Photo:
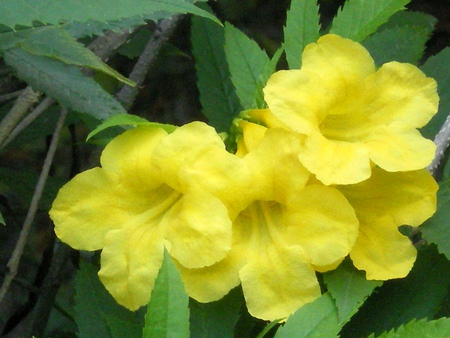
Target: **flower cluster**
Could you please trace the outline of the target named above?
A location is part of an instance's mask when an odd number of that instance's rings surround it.
[[[189,296],[203,303],[220,299],[236,286],[241,285],[249,312],[255,317],[268,320],[284,318],[321,295],[316,273],[334,269],[349,255],[357,269],[365,270],[368,279],[384,280],[406,276],[414,263],[416,252],[408,238],[400,234],[398,227],[405,224],[418,226],[435,212],[437,185],[425,168],[434,156],[434,144],[420,135],[417,129],[427,123],[437,110],[438,100],[435,82],[412,65],[391,62],[376,70],[372,58],[361,45],[334,35],[326,35],[304,49],[301,70],[279,71],[270,78],[264,91],[268,108],[243,112],[235,122],[239,131],[236,154],[229,153],[213,128],[201,122],[193,122],[178,128],[170,134],[160,128],[145,125],[126,131],[108,144],[101,155],[101,166],[79,174],[61,189],[50,212],[57,237],[79,250],[102,250],[99,276],[106,288],[120,304],[134,311],[148,301],[166,249],[179,269]]]

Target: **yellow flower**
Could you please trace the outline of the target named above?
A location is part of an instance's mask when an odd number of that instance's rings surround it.
[[[341,186],[337,187],[347,198],[354,208],[360,223],[359,234],[350,256],[354,264],[358,269],[365,270],[367,279],[382,280],[405,277],[411,269],[416,258],[416,251],[409,239],[401,234],[398,230],[399,226],[404,225],[419,226],[436,211],[436,194],[438,187],[437,183],[425,169],[408,172],[392,173],[386,172],[378,168],[374,168],[371,178],[358,184]]]
[[[241,282],[247,306],[251,315],[266,320],[273,320],[287,317],[305,303],[313,301],[321,294],[315,271],[315,266],[326,267],[338,262],[348,254],[357,236],[358,222],[353,209],[345,198],[337,189],[317,184],[306,187],[310,174],[298,161],[297,154],[299,142],[295,135],[278,129],[270,130],[252,123],[242,121],[241,126],[244,131],[244,140],[239,143],[239,152],[249,171],[253,173],[251,186],[242,192],[243,197],[237,206],[231,207],[233,218],[233,238],[231,251],[225,259],[209,267],[198,269],[188,269],[181,267],[180,271],[190,296],[201,302],[210,302],[221,298]]]
[[[302,56],[302,68],[298,70],[283,70],[272,75],[264,89],[265,99],[271,112],[284,124],[301,135],[302,145],[298,155],[301,163],[321,181],[325,184],[352,184],[360,182],[370,177],[374,164],[389,172],[410,171],[425,168],[431,161],[434,155],[435,147],[433,142],[422,137],[417,129],[425,125],[437,111],[438,99],[435,80],[426,77],[417,67],[410,64],[391,62],[384,64],[379,70],[375,69],[374,62],[367,51],[359,43],[330,34],[322,37],[317,42],[306,46]]]
[[[214,192],[232,196],[236,191],[227,188],[231,181],[246,180],[245,175],[240,173],[239,159],[226,151],[223,142],[212,128],[203,123],[195,122],[179,128],[169,135],[162,129],[147,126],[143,126],[127,131],[109,143],[102,153],[101,168],[95,168],[79,174],[62,188],[53,204],[50,215],[55,224],[55,232],[60,239],[76,249],[92,251],[102,249],[99,276],[106,288],[120,304],[132,310],[148,303],[162,260],[165,247],[180,265],[187,268],[199,268],[211,265],[223,259],[230,250],[232,224],[226,207]],[[204,166],[193,168],[191,164],[203,162]],[[190,180],[186,172],[190,172],[195,179]]]

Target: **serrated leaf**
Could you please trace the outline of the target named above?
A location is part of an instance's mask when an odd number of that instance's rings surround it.
[[[135,115],[127,114],[118,114],[120,115],[115,115],[109,118],[99,125],[92,131],[88,134],[87,139],[88,140],[100,132],[108,128],[116,126],[129,126],[148,125],[153,126],[157,128],[161,128],[165,130],[169,133],[173,132],[177,127],[173,125],[151,122],[141,117]]]
[[[424,320],[418,321],[414,320],[407,324],[389,332],[384,333],[378,336],[378,338],[442,338],[446,338],[450,336],[450,318],[443,318],[435,320],[429,321]],[[371,336],[370,338],[375,336]]]
[[[422,57],[425,49],[425,45],[429,38],[434,28],[435,18],[429,15],[422,13],[405,11],[398,13],[392,17],[393,20],[384,25],[376,32],[362,42],[363,46],[368,49],[371,55],[374,59],[377,66],[390,61],[406,62],[416,64]]]
[[[448,115],[450,111],[450,67],[446,67],[442,65],[450,64],[450,47],[446,48],[434,56],[430,57],[420,68],[426,75],[435,79],[438,84],[438,92],[440,99],[438,112],[428,124],[420,130],[423,136],[433,139],[440,129]]]
[[[32,34],[18,42],[18,45],[27,52],[34,55],[45,56],[61,61],[69,65],[73,65],[90,68],[105,73],[118,80],[131,86],[135,85],[134,81],[129,80],[107,65],[97,56],[91,51],[73,39],[69,33],[63,29],[52,27],[45,27],[41,29],[32,30]]]
[[[139,337],[142,331],[143,323],[143,311],[132,312],[117,304],[116,302],[103,286],[100,281],[97,274],[97,268],[81,259],[80,264],[80,268],[76,276],[76,287],[74,317],[78,327],[78,337],[124,338],[133,337]],[[117,325],[117,319],[127,328],[127,332]]]
[[[278,329],[275,338],[326,338],[337,337],[341,327],[340,328],[338,313],[337,309],[331,296],[329,293],[326,293],[313,302],[305,305],[288,318],[286,324]]]
[[[336,34],[346,38],[348,38],[358,42],[363,41],[366,37],[375,32],[378,27],[384,23],[395,13],[404,9],[406,4],[410,3],[410,0],[379,0],[375,1],[371,0],[348,0],[345,4],[342,10],[338,13],[331,26],[330,33]]]
[[[226,57],[231,75],[231,78],[243,109],[263,108],[263,103],[260,102],[263,96],[262,89],[265,85],[263,74],[267,74],[267,68],[270,67],[271,61],[267,54],[259,47],[257,43],[248,37],[238,29],[229,24],[225,24],[225,49]]]
[[[301,64],[301,55],[304,48],[308,44],[317,41],[320,36],[319,31],[320,30],[318,6],[317,1],[311,0],[292,0],[290,7],[287,13],[286,25],[284,28],[284,47],[288,64],[290,69],[300,68]]]
[[[77,67],[68,65],[44,56],[37,56],[29,54],[19,48],[7,50],[4,56],[5,62],[16,70],[18,77],[30,84],[36,90],[42,91],[62,104],[67,107],[77,111],[89,114],[102,120],[117,114],[125,114],[126,112],[119,102],[117,101],[90,77],[84,76]]]
[[[117,0],[112,3],[108,0],[99,0],[95,1],[87,0],[67,0],[63,1],[55,0],[0,0],[0,24],[13,28],[18,25],[27,26],[32,26],[34,20],[46,24],[58,24],[62,22],[70,22],[74,21],[85,22],[90,19],[101,22],[116,21],[126,18],[139,15],[144,16],[157,12],[180,13],[190,13],[206,17],[218,22],[217,18],[211,14],[197,7],[189,1],[181,0]]]
[[[205,19],[197,17],[192,18],[191,38],[192,44],[192,50],[195,60],[195,64],[198,83],[197,83],[200,94],[200,101],[202,105],[202,112],[208,118],[209,124],[215,127],[218,132],[228,131],[232,120],[242,109],[239,99],[236,94],[234,86],[231,80],[224,48],[225,40],[224,28]]]
[[[378,334],[407,323],[414,319],[431,318],[436,314],[442,301],[447,297],[450,284],[450,263],[444,255],[440,255],[435,247],[421,247],[418,253],[418,257],[412,270],[408,276],[402,279],[392,280],[387,281],[368,298],[358,312],[354,315],[341,332],[341,338],[365,337],[372,333]]]
[[[145,318],[145,326],[143,332],[143,338],[161,338],[165,337],[170,338],[189,338],[189,308],[188,306],[189,300],[179,273],[169,254],[165,250],[164,260],[155,283]]]
[[[352,315],[356,313],[359,308],[376,287],[382,285],[382,281],[368,281],[365,277],[365,273],[356,269],[352,264],[350,260],[344,260],[337,269],[324,274],[324,281],[327,287],[327,289],[335,301],[338,312],[339,321],[342,325],[350,319]]]
[[[450,258],[450,185],[450,181],[439,182],[439,190],[437,194],[438,201],[437,206],[437,210],[435,214],[420,227],[423,236],[428,242],[437,244],[439,252],[443,253],[448,258]]]
[[[244,300],[241,288],[235,288],[227,295],[218,301],[209,303],[200,303],[190,298],[190,338],[214,338],[233,337],[233,333],[237,322],[242,311],[240,311],[244,304]]]

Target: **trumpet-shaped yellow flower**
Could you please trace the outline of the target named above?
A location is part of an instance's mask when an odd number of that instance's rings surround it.
[[[320,296],[320,288],[315,273],[315,266],[327,267],[343,259],[349,252],[355,241],[358,230],[358,222],[353,209],[346,199],[337,189],[320,184],[305,186],[311,174],[299,163],[297,156],[299,142],[295,134],[276,129],[270,130],[252,123],[242,122],[245,140],[241,140],[238,151],[247,167],[253,173],[251,186],[244,191],[238,208],[231,206],[233,218],[233,238],[231,251],[225,259],[209,267],[198,269],[188,269],[181,267],[181,274],[190,296],[201,302],[210,302],[221,298],[233,288],[241,283],[249,312],[255,317],[267,320],[273,320],[287,317],[304,304],[312,301]]]
[[[366,271],[367,279],[384,280],[405,277],[411,269],[416,257],[416,250],[408,238],[399,233],[398,227],[402,225],[419,226],[436,211],[436,194],[438,187],[435,181],[425,169],[408,172],[390,173],[374,167],[371,178],[358,184],[341,186],[337,187],[347,198],[354,208],[360,223],[359,234],[354,247],[349,254],[356,268]]]
[[[148,302],[163,258],[164,247],[184,268],[200,268],[211,265],[223,259],[231,248],[232,225],[227,208],[213,191],[219,192],[233,199],[234,190],[225,188],[232,185],[231,181],[246,180],[245,175],[239,172],[239,159],[225,150],[223,142],[212,128],[203,123],[195,122],[179,128],[170,134],[159,128],[143,126],[127,131],[109,143],[102,153],[101,168],[95,168],[79,174],[62,188],[53,204],[50,215],[55,224],[55,232],[62,241],[77,249],[90,251],[102,249],[99,276],[106,288],[119,303],[133,311]],[[192,164],[203,160],[207,165],[193,169]],[[197,178],[193,180],[186,178],[187,171]]]
[[[303,165],[326,185],[335,184],[352,184],[360,182],[370,177],[374,163],[388,172],[411,171],[425,168],[431,161],[434,155],[435,147],[433,142],[422,137],[417,129],[425,125],[437,111],[438,99],[435,80],[426,77],[417,67],[410,64],[391,62],[385,64],[376,71],[372,58],[364,47],[353,41],[330,34],[322,37],[317,42],[306,46],[302,56],[302,68],[298,70],[283,70],[272,75],[264,89],[265,99],[271,112],[282,122],[294,131],[302,135],[302,145],[298,155]]]

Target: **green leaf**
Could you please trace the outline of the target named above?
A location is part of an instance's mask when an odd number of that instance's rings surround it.
[[[189,298],[184,289],[184,286],[179,273],[169,254],[165,250],[165,257],[157,278],[155,284],[147,310],[145,318],[145,326],[143,332],[143,337],[146,338],[152,337],[157,338],[185,338],[189,337],[189,308],[188,306]]]
[[[197,17],[192,18],[191,38],[192,44],[192,52],[195,58],[195,64],[201,103],[203,108],[202,112],[208,118],[209,124],[216,128],[217,132],[227,131],[230,127],[231,122],[242,109],[231,80],[224,48],[225,40],[224,27],[215,24],[208,20]]]
[[[173,132],[177,127],[169,124],[163,124],[159,123],[151,122],[141,117],[135,115],[127,114],[118,114],[120,115],[115,115],[109,118],[99,125],[92,131],[88,134],[87,139],[88,140],[100,132],[108,128],[116,126],[129,126],[148,125],[153,126],[156,128],[161,128],[165,130],[169,133]]]
[[[279,328],[274,338],[307,338],[324,338],[337,337],[340,330],[339,318],[337,309],[331,296],[329,293],[326,293],[313,302],[305,305],[298,310],[292,315],[288,319],[285,325]]]
[[[423,237],[429,242],[434,243],[437,245],[439,252],[445,254],[447,258],[450,258],[450,184],[450,180],[439,183],[440,187],[437,196],[438,200],[436,213],[420,227]]]
[[[439,254],[434,246],[419,248],[417,259],[413,268],[409,275],[403,279],[391,280],[387,281],[372,294],[365,302],[358,312],[354,315],[341,332],[341,338],[365,337],[372,333],[378,334],[407,323],[414,319],[433,318],[439,309],[439,306],[448,295],[450,286],[450,263],[444,256]]]
[[[317,1],[311,0],[292,0],[289,11],[287,13],[286,25],[284,29],[284,45],[287,61],[290,69],[300,68],[302,51],[307,44],[317,41],[320,36],[319,31],[320,30],[318,6]]]
[[[0,224],[5,225],[7,224],[5,223],[3,215],[2,215],[0,211]]]
[[[271,61],[267,54],[259,47],[257,43],[248,37],[238,29],[229,24],[225,24],[225,52],[231,75],[232,80],[243,109],[264,108],[262,88],[265,86],[267,70],[271,65]]]
[[[429,321],[424,320],[418,321],[414,320],[407,324],[389,332],[384,333],[378,336],[378,338],[443,338],[448,338],[450,335],[450,318],[443,318],[435,320]]]
[[[405,8],[404,6],[410,2],[410,0],[379,0],[375,1],[371,0],[348,0],[345,4],[343,9],[337,15],[333,21],[330,33],[336,34],[346,38],[348,38],[358,42],[362,41],[376,30],[380,25],[384,23],[395,13]]]
[[[430,57],[424,64],[421,69],[426,75],[435,79],[438,84],[438,93],[440,98],[439,111],[427,125],[420,130],[424,137],[433,139],[440,129],[448,115],[450,111],[450,67],[444,67],[443,65],[450,64],[450,47],[446,48],[434,56]]]
[[[107,65],[97,56],[93,52],[74,40],[72,36],[68,32],[63,29],[52,27],[43,27],[45,28],[33,30],[33,33],[29,35],[27,39],[24,39],[17,44],[27,52],[34,55],[45,56],[56,59],[70,65],[86,67],[105,73],[118,80],[134,87],[135,83],[129,80]]]
[[[403,11],[396,14],[390,19],[388,23],[379,28],[379,30],[362,42],[363,46],[368,49],[377,66],[390,61],[406,62],[416,64],[422,57],[425,49],[425,45],[434,29],[434,25],[437,20],[433,17],[424,13]]]
[[[9,27],[14,28],[18,25],[25,26],[32,26],[34,20],[46,24],[58,24],[62,22],[66,22],[77,21],[84,22],[89,19],[101,22],[116,21],[121,19],[139,15],[143,16],[158,12],[181,13],[190,13],[206,17],[218,22],[218,20],[211,14],[197,7],[189,1],[181,0],[117,0],[112,3],[108,0],[99,0],[95,1],[87,0],[66,0],[62,2],[59,0],[17,0],[13,1],[7,0],[0,0],[0,23]]]
[[[80,264],[80,269],[76,276],[76,287],[74,317],[78,327],[78,336],[81,337],[123,338],[134,337],[140,337],[143,325],[143,311],[132,312],[121,306],[116,302],[104,287],[100,281],[97,274],[97,268],[81,259]]]
[[[116,100],[91,78],[83,75],[77,67],[68,65],[53,59],[43,56],[34,56],[18,48],[5,51],[5,62],[16,70],[18,77],[24,80],[36,90],[42,91],[62,104],[67,107],[77,111],[86,113],[102,120],[114,115],[127,113],[123,107]]]
[[[328,291],[335,301],[338,312],[339,321],[341,325],[347,322],[354,315],[365,300],[373,291],[378,286],[382,285],[382,281],[368,281],[365,277],[365,273],[356,269],[353,265],[350,260],[346,259],[340,264],[338,268],[323,275]]]
[[[244,304],[244,300],[241,288],[235,288],[227,295],[218,301],[209,303],[200,303],[192,299],[190,301],[190,326],[191,338],[214,338],[233,337],[233,333],[237,322],[241,313],[241,310]]]

